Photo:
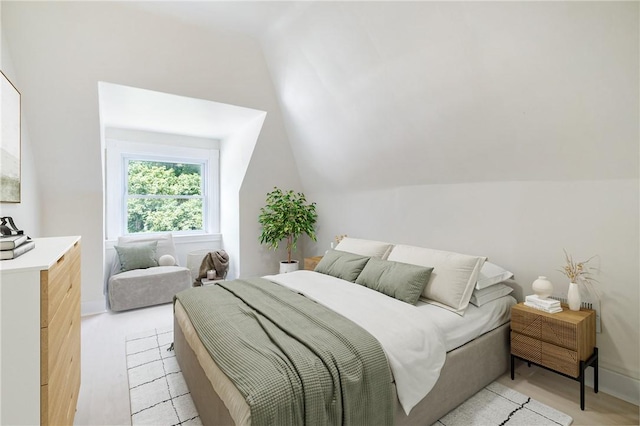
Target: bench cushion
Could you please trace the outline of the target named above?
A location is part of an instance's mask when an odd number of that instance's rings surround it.
[[[108,287],[108,294],[111,310],[119,311],[172,302],[174,295],[178,292],[191,287],[191,274],[188,268],[176,266],[160,266],[150,268],[127,271],[110,277]]]

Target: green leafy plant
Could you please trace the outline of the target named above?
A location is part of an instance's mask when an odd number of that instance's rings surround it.
[[[286,239],[286,244],[288,256],[287,262],[291,263],[292,251],[296,249],[297,240],[301,234],[307,234],[312,240],[316,242],[315,225],[317,218],[315,203],[308,203],[303,193],[296,193],[291,190],[284,192],[275,186],[273,191],[267,194],[265,206],[260,209],[259,222],[263,227],[259,239],[261,244],[267,244],[270,249],[277,249],[281,241]]]

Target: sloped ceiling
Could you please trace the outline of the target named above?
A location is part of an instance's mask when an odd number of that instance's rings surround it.
[[[422,184],[490,181],[611,179],[638,177],[638,54],[638,5],[632,3],[508,2],[345,2],[142,3],[138,6],[200,25],[209,25],[247,33],[260,40],[276,86],[290,140],[305,189],[314,190],[367,189]]]
[[[289,139],[305,190],[357,190],[412,185],[490,181],[638,178],[638,3],[575,2],[129,2],[122,8],[162,15],[194,26],[249,35],[260,42],[273,79]]]
[[[364,189],[423,184],[491,181],[638,178],[638,5],[624,4],[552,2],[322,2],[309,5],[271,28],[263,45],[285,116],[291,142],[306,189]]]
[[[243,128],[247,123],[265,114],[261,111],[207,100],[181,96],[103,82],[99,82],[100,123],[102,127],[111,127],[120,128],[221,140],[226,138]]]

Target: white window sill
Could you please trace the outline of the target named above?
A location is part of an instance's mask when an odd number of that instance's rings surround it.
[[[204,233],[202,234],[173,234],[174,244],[178,245],[185,244],[193,243],[212,242],[218,242],[222,241],[222,234],[216,233]],[[117,239],[110,239],[105,241],[105,248],[113,248],[117,243]],[[138,234],[142,236],[145,235],[153,235],[151,234]],[[161,235],[162,233],[157,234]]]

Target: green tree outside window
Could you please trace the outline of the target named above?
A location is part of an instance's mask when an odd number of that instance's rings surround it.
[[[204,230],[203,164],[192,164],[137,160],[128,160],[127,165],[127,233]]]

